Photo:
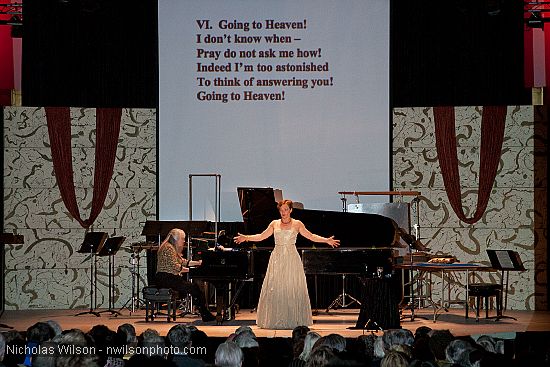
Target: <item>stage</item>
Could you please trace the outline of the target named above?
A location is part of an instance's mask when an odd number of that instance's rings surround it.
[[[90,314],[74,316],[78,313],[87,310],[34,310],[6,311],[0,319],[0,323],[10,326],[19,331],[25,331],[30,326],[39,321],[55,320],[65,329],[77,328],[86,332],[96,325],[103,324],[115,331],[120,324],[129,323],[134,325],[138,335],[148,328],[156,329],[163,337],[172,326],[178,323],[192,324],[211,337],[227,337],[240,326],[245,325],[250,326],[258,338],[291,337],[291,330],[272,330],[258,328],[255,324],[255,312],[247,309],[240,310],[235,319],[218,326],[213,322],[203,323],[198,316],[189,315],[177,318],[176,322],[167,322],[163,315],[153,322],[145,322],[145,310],[138,310],[132,314],[126,309],[122,310],[120,316],[112,316],[107,311],[99,317]],[[516,317],[517,320],[505,318],[497,321],[483,318],[485,314],[480,315],[479,323],[475,319],[475,313],[470,312],[470,318],[466,319],[464,315],[464,310],[460,308],[453,308],[439,315],[435,324],[433,320],[433,310],[429,308],[415,310],[415,320],[411,322],[410,311],[405,310],[401,322],[401,327],[414,332],[419,326],[427,326],[433,329],[449,329],[454,336],[489,334],[502,338],[513,339],[516,332],[550,331],[550,311],[507,311],[504,315]],[[362,334],[372,332],[367,330],[351,330],[347,328],[354,326],[359,314],[359,309],[339,309],[331,310],[328,314],[323,310],[313,317],[314,324],[309,328],[323,336],[333,333],[339,334],[347,338],[354,338]],[[3,328],[0,331],[6,331],[9,329]]]

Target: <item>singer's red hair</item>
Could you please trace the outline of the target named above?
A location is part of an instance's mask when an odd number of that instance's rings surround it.
[[[290,208],[288,209],[293,209],[293,201],[288,199],[286,199],[279,201],[277,204],[277,209],[279,209],[284,205],[286,205]]]

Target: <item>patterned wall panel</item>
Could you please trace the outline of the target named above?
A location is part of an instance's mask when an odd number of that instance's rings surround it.
[[[90,269],[92,262],[97,266],[97,278],[94,295],[98,307],[108,307],[108,257],[91,258],[89,254],[77,253],[86,232],[68,213],[60,197],[53,170],[44,108],[4,108],[4,229],[24,235],[25,245],[6,245],[6,309],[52,308],[89,308],[91,282]],[[123,247],[114,258],[115,270],[112,277],[115,291],[114,307],[121,307],[131,298],[133,258],[131,244],[145,239],[141,234],[143,223],[156,218],[156,109],[123,109],[121,127],[113,176],[103,210],[94,224],[93,231],[105,231],[111,236],[126,236]],[[77,199],[82,218],[87,218],[91,208],[95,147],[95,108],[71,108],[73,165]],[[146,275],[146,259],[143,255],[140,259],[140,286],[143,286]]]
[[[546,212],[534,213],[533,164],[533,108],[520,106],[508,108],[503,154],[487,210],[482,219],[472,226],[459,221],[449,205],[437,159],[432,108],[411,108],[395,109],[393,119],[393,184],[395,189],[422,191],[419,214],[420,234],[433,253],[455,255],[462,261],[488,262],[485,250],[502,248],[518,250],[528,271],[511,274],[508,307],[514,309],[534,309],[534,282],[543,283],[546,278],[546,263],[534,258],[535,243],[546,243],[545,231],[535,236],[534,217],[546,217]],[[51,308],[87,308],[90,304],[90,256],[77,252],[85,232],[69,215],[61,200],[53,172],[44,108],[5,108],[4,113],[4,229],[25,235],[25,245],[6,245],[6,309]],[[128,237],[123,248],[115,257],[115,307],[122,307],[130,297],[132,284],[130,244],[144,239],[140,234],[144,220],[156,218],[156,111],[149,109],[124,109],[114,174],[103,210],[96,222],[94,230]],[[458,153],[465,211],[469,216],[474,211],[477,198],[481,107],[456,107]],[[72,108],[71,115],[73,120],[72,137],[76,192],[82,216],[87,218],[90,208],[93,179],[95,129],[95,109]],[[97,292],[95,296],[100,307],[107,307],[107,258],[98,258]],[[499,273],[477,274],[486,280],[498,280]],[[145,257],[140,260],[141,286],[145,277]],[[457,298],[463,296],[459,288],[453,296]]]
[[[417,190],[422,193],[418,216],[420,236],[433,254],[455,255],[460,261],[489,264],[486,249],[511,249],[519,252],[527,271],[510,274],[510,290],[508,300],[508,309],[535,309],[534,284],[536,264],[534,254],[535,239],[534,230],[534,159],[533,154],[534,114],[532,106],[508,106],[505,133],[501,160],[487,209],[480,221],[472,225],[461,222],[452,209],[446,194],[437,156],[432,108],[398,108],[393,111],[393,184],[396,190]],[[457,144],[463,208],[467,216],[472,216],[476,208],[479,177],[479,157],[482,107],[455,107]],[[500,281],[500,273],[476,273],[477,280]],[[458,299],[464,296],[464,288],[454,287],[451,298]],[[440,287],[437,281],[433,291],[437,298]],[[463,285],[466,280],[459,276],[457,282]]]

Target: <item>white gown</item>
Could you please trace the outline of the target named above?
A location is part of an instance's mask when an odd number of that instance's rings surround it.
[[[295,245],[298,232],[294,229],[274,229],[275,248],[272,252],[262,287],[257,312],[257,325],[262,328],[271,329],[291,329],[302,325],[309,326],[313,324],[311,309],[303,265]]]

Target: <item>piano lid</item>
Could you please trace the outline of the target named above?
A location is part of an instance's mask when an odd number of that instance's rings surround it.
[[[354,213],[293,208],[292,217],[302,221],[308,230],[316,234],[326,237],[333,235],[341,241],[341,247],[394,247],[399,241],[397,234],[397,224],[390,218],[377,214]],[[271,221],[280,218],[272,188],[238,188],[239,202],[241,206],[246,234],[253,234],[260,233],[265,230]],[[313,245],[310,241],[298,235],[297,246],[307,247]],[[273,246],[273,237],[269,239],[255,244],[259,246]]]
[[[238,187],[237,189],[240,207],[247,233],[259,233],[265,229],[273,219],[279,218],[279,213],[277,209],[277,204],[273,188],[248,188]]]
[[[301,220],[309,231],[316,234],[326,237],[334,235],[336,239],[340,239],[341,247],[390,247],[394,246],[397,238],[396,235],[397,225],[391,218],[376,214],[356,213],[302,209],[293,209],[292,214],[293,218]],[[311,242],[299,235],[297,245],[303,245]]]

